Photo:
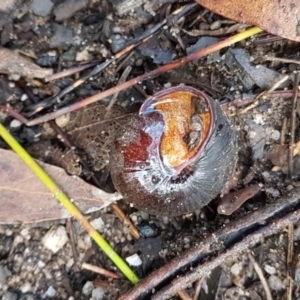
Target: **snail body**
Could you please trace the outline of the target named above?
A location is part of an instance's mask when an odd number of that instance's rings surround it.
[[[202,92],[188,86],[180,86],[164,90],[147,99],[142,106],[138,114],[131,116],[117,137],[111,150],[110,166],[112,179],[116,188],[123,196],[125,201],[142,210],[157,215],[178,215],[199,209],[206,205],[222,191],[234,173],[237,157],[237,141],[236,134],[218,103],[208,97]]]

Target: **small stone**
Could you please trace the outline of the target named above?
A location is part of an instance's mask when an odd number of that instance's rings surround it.
[[[82,289],[82,293],[86,296],[90,296],[91,295],[94,288],[93,282],[89,281],[87,281],[84,285]]]
[[[13,235],[13,231],[10,229],[6,229],[5,234],[7,236],[12,236]]]
[[[68,124],[70,120],[70,113],[69,113],[62,115],[56,118],[55,121],[55,122],[57,125],[58,126],[62,128],[66,127]]]
[[[2,283],[6,282],[7,276],[8,278],[11,274],[9,270],[8,270],[6,266],[0,265],[0,283]]]
[[[45,293],[45,296],[48,297],[52,298],[53,297],[56,295],[56,290],[51,286],[50,285]]]
[[[10,128],[19,128],[22,124],[19,120],[13,119],[15,120],[12,120],[10,124]]]
[[[61,226],[55,227],[57,226],[53,226],[46,234],[43,238],[42,241],[43,245],[54,253],[56,253],[61,249],[62,249],[68,240],[67,234],[65,228],[66,227]]]
[[[101,231],[104,227],[104,222],[100,216],[99,218],[95,219],[92,222],[91,220],[91,225],[97,230]]]
[[[24,283],[20,288],[20,291],[25,294],[26,293],[30,292],[32,288],[32,285],[28,282]]]
[[[38,264],[38,267],[42,269],[43,268],[46,266],[45,262],[41,260],[39,260],[37,266]]]
[[[280,291],[286,288],[285,287],[285,286],[282,281],[278,276],[272,275],[268,278],[268,282],[270,289],[271,289],[275,291]]]
[[[105,291],[102,289],[104,288],[98,287],[96,288],[92,291],[92,298],[95,300],[102,300],[104,297]]]
[[[141,265],[142,263],[142,261],[138,254],[134,254],[126,258],[126,260],[129,265],[134,266],[136,267]]]
[[[0,299],[5,300],[17,300],[18,298],[19,297],[15,294],[11,292],[5,292],[2,296],[2,298]]]
[[[20,231],[20,235],[24,237],[25,239],[29,234],[29,229],[28,228],[24,228]]]
[[[33,0],[31,6],[32,9],[35,15],[44,17],[48,15],[51,11],[54,5],[54,3],[50,0]]]
[[[87,48],[84,48],[86,49],[82,49],[84,50],[80,52],[77,52],[76,57],[76,61],[88,61],[92,60],[92,56],[89,52]]]
[[[264,269],[268,274],[273,275],[276,273],[276,269],[272,266],[268,265],[266,265],[265,264]]]
[[[56,18],[56,21],[60,22],[65,20],[71,17],[78,11],[86,7],[86,0],[66,0],[56,8],[55,7],[54,14]]]
[[[52,48],[63,48],[72,44],[73,42],[73,34],[72,30],[68,29],[63,26],[56,24],[54,24],[54,33],[51,38],[50,41],[49,46]]]
[[[243,268],[243,264],[241,263],[235,263],[231,268],[230,270],[233,275],[237,276],[242,272]]]
[[[69,260],[66,265],[66,271],[69,272],[69,271],[74,264],[74,259],[73,258],[69,259]]]
[[[274,130],[271,134],[271,138],[274,140],[279,140],[280,136],[280,132],[278,130]]]
[[[75,60],[76,55],[76,51],[75,48],[71,47],[68,51],[64,52],[62,56],[63,60],[70,62],[71,60],[71,62]]]
[[[24,101],[28,99],[28,98],[27,94],[22,94],[21,98],[19,99],[22,101]]]
[[[300,263],[299,261],[296,265],[294,278],[295,284],[299,285],[300,283]]]

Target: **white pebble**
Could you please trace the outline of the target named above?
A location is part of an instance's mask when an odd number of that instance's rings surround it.
[[[24,101],[28,99],[28,98],[27,94],[22,94],[21,98],[19,99],[22,101]]]
[[[45,262],[41,260],[39,260],[37,266],[38,264],[38,267],[42,269],[43,268],[46,266]]]
[[[237,276],[242,272],[243,268],[243,264],[241,263],[235,263],[231,268],[230,270],[233,275]]]
[[[264,269],[268,274],[273,275],[276,273],[276,269],[272,266],[268,265],[266,265],[265,264]]]
[[[22,123],[18,120],[14,119],[15,120],[12,120],[10,124],[10,128],[19,128],[20,127]]]
[[[64,127],[69,123],[70,119],[70,113],[69,113],[62,115],[56,118],[55,121],[55,122],[57,125],[58,126],[62,128]]]
[[[53,297],[56,295],[56,290],[51,286],[50,285],[45,293],[45,296],[48,297],[52,298]]]
[[[89,281],[87,281],[84,285],[82,289],[82,293],[86,296],[90,296],[91,295],[94,288],[94,286],[93,282]]]
[[[91,220],[91,224],[96,230],[101,231],[102,231],[104,224],[104,222],[100,216],[99,218],[95,219],[92,222]]]
[[[279,140],[280,136],[280,132],[278,130],[274,130],[271,135],[271,138],[274,140]]]
[[[285,289],[285,286],[282,281],[278,276],[272,275],[268,278],[268,283],[271,290],[280,291]]]
[[[20,291],[25,294],[26,293],[30,292],[32,287],[30,283],[28,282],[24,283],[20,288]]]
[[[99,287],[98,287],[92,291],[92,298],[96,300],[102,300],[104,296],[104,292],[103,288]]]
[[[43,238],[42,241],[43,245],[54,253],[56,253],[61,249],[62,249],[68,240],[67,234],[64,226],[53,226],[46,234]]]
[[[132,266],[140,266],[142,263],[142,261],[138,254],[134,254],[126,258],[127,263]]]
[[[12,236],[13,232],[11,229],[6,229],[5,234],[7,236]]]

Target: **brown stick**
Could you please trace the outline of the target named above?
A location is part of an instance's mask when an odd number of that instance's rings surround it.
[[[299,73],[298,71],[295,75],[294,82],[293,92],[292,101],[291,115],[290,124],[290,135],[289,146],[288,165],[288,173],[290,178],[292,178],[293,174],[293,152],[295,140],[295,122],[296,112],[296,108],[298,93]]]
[[[269,286],[265,277],[262,270],[256,261],[251,253],[250,254],[249,252],[248,257],[252,264],[258,276],[265,291],[266,295],[266,299],[269,300],[273,300],[271,292]]]
[[[271,223],[266,225],[262,225],[257,231],[255,226],[252,232],[248,229],[255,224],[266,224],[267,220],[293,204],[299,202],[300,187],[296,187],[293,192],[280,198],[270,206],[264,207],[252,213],[229,224],[204,240],[192,249],[180,255],[161,268],[153,272],[151,275],[144,279],[130,291],[120,297],[119,300],[133,300],[138,298],[146,292],[156,288],[157,285],[167,280],[171,277],[182,275],[181,269],[186,268],[189,270],[191,264],[196,262],[201,257],[207,261],[201,264],[188,274],[177,279],[156,295],[160,297],[153,299],[165,299],[198,279],[206,275],[217,266],[230,257],[252,246],[261,241],[262,237],[270,236],[287,225],[289,221],[295,222],[299,220],[300,216],[300,209],[280,219],[275,220]],[[247,228],[249,235],[244,238],[226,251],[225,241],[229,239],[231,235],[236,235],[239,231]],[[213,253],[222,253],[221,255],[208,259]]]
[[[193,53],[188,56],[184,58],[165,65],[158,68],[154,70],[132,79],[124,83],[100,93],[93,96],[87,98],[79,102],[63,108],[56,111],[37,118],[32,120],[27,123],[27,126],[31,126],[46,122],[57,117],[70,112],[75,111],[81,108],[98,101],[113,94],[133,86],[142,81],[154,78],[162,74],[174,69],[182,66],[192,61],[200,58],[215,51],[219,50],[232,44],[237,42],[246,37],[243,32],[235,35],[224,40]],[[249,33],[251,30],[249,28]]]

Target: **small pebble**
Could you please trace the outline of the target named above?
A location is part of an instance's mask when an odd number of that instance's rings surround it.
[[[300,263],[299,261],[296,265],[294,278],[295,284],[299,285],[300,283]]]
[[[281,290],[285,289],[285,286],[282,281],[278,276],[272,275],[268,278],[268,283],[271,290],[277,291],[281,291]]]
[[[45,293],[45,296],[51,298],[55,296],[56,294],[56,290],[51,286],[50,285]]]
[[[58,126],[62,128],[63,128],[68,125],[68,124],[70,120],[70,114],[68,113],[66,114],[65,114],[56,118],[55,121],[55,122],[57,125]]]
[[[65,244],[67,243],[68,239],[65,227],[61,226],[53,226],[45,235],[42,240],[43,245],[54,253],[56,253],[61,249],[62,249]]]
[[[43,17],[47,16],[51,11],[54,5],[54,3],[50,0],[33,0],[31,6],[32,9],[35,15]]]
[[[15,294],[11,292],[5,292],[2,296],[2,298],[0,299],[5,300],[17,300],[18,298],[19,297]]]
[[[28,228],[24,228],[20,231],[20,235],[24,237],[25,239],[29,234],[29,229]]]
[[[104,297],[105,292],[104,292],[103,288],[99,287],[95,288],[92,292],[92,298],[95,300],[102,300]]]
[[[276,273],[276,269],[272,266],[268,265],[266,265],[265,264],[264,269],[268,274],[273,275]]]
[[[134,254],[126,258],[127,263],[132,266],[140,266],[142,263],[142,261],[138,254]]]
[[[94,286],[93,282],[89,281],[87,281],[84,285],[82,289],[82,293],[86,296],[90,296],[91,295],[94,288]]]
[[[237,276],[242,272],[243,268],[243,264],[241,263],[235,263],[231,268],[230,270],[233,275]]]
[[[22,124],[19,120],[13,119],[15,120],[12,120],[10,124],[10,128],[19,128]]]
[[[24,283],[20,288],[20,291],[25,294],[26,293],[30,292],[32,288],[32,285],[28,282]]]
[[[95,218],[92,222],[91,220],[91,224],[96,230],[101,231],[103,230],[104,226],[104,222],[102,218],[100,217],[96,219]]]
[[[21,98],[19,99],[22,101],[24,101],[28,99],[28,98],[27,94],[22,94]]]
[[[11,229],[6,229],[5,231],[5,235],[8,236],[12,236],[13,232]]]
[[[43,268],[46,266],[45,262],[44,262],[40,260],[39,259],[37,266],[38,264],[38,267],[42,269]]]
[[[271,138],[274,140],[279,140],[280,136],[280,132],[278,130],[274,130],[271,135]]]
[[[8,278],[11,274],[9,270],[8,270],[6,266],[0,265],[0,283],[2,283],[6,282],[7,276]]]

